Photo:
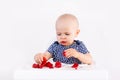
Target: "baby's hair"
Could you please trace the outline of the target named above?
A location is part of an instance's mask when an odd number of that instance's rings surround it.
[[[58,19],[56,21],[56,27],[58,22],[59,21],[63,19],[69,19],[75,21],[77,25],[76,27],[78,28],[79,27],[79,23],[77,17],[71,14],[65,13],[67,14],[64,14],[58,17]]]

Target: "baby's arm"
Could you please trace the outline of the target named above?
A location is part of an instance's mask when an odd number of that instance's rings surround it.
[[[48,61],[51,57],[52,58],[51,52],[50,54],[47,50],[44,54],[44,56]]]
[[[81,61],[83,63],[88,64],[92,64],[93,63],[92,59],[92,55],[91,57],[90,53],[88,53],[84,54],[79,52],[72,48],[65,50],[65,54],[67,58],[72,57],[74,57]]]
[[[47,51],[44,53],[39,53],[34,56],[34,58],[35,62],[41,64],[43,60],[43,57],[45,57],[47,61],[48,60],[53,56],[48,52]]]
[[[83,54],[83,53],[78,52],[77,56],[78,55],[76,58],[78,59],[83,63],[88,64],[92,64],[93,63],[92,58],[90,54],[90,53]]]

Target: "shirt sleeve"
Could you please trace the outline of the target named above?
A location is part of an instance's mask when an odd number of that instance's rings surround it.
[[[78,46],[78,51],[84,54],[89,53],[88,49],[86,47],[82,41],[80,41],[80,44]]]
[[[50,54],[52,54],[53,57],[54,55],[55,49],[58,43],[56,40],[55,42],[51,44],[47,50]]]

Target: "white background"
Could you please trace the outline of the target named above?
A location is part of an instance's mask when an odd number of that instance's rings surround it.
[[[110,76],[109,75],[110,80],[120,80],[120,75],[119,77],[120,71],[120,63],[119,65],[120,57],[119,59],[120,50],[119,52],[120,46],[120,40],[119,36],[120,32],[119,33],[120,27],[119,23],[120,21],[120,16],[119,1],[115,0],[0,0],[0,79],[5,80],[13,80],[12,76],[15,69],[16,68],[27,64],[31,64],[34,62],[33,58],[36,53],[40,52],[44,52],[53,41],[56,40],[55,35],[55,22],[58,16],[64,13],[69,13],[73,14],[79,19],[80,27],[81,31],[77,39],[82,40],[85,44],[95,60],[96,64],[98,64],[103,67],[105,67],[107,71],[108,71]]]

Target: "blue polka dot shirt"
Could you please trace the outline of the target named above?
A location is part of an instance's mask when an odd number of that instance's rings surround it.
[[[82,62],[78,60],[78,59],[73,57],[67,58],[63,55],[64,50],[71,48],[75,49],[79,52],[84,54],[89,53],[89,52],[82,41],[76,40],[74,40],[74,43],[72,45],[68,46],[64,46],[60,44],[56,41],[50,45],[50,46],[47,51],[51,54],[52,54],[52,57],[54,62],[59,61],[63,63],[70,64],[76,63],[81,64]]]

